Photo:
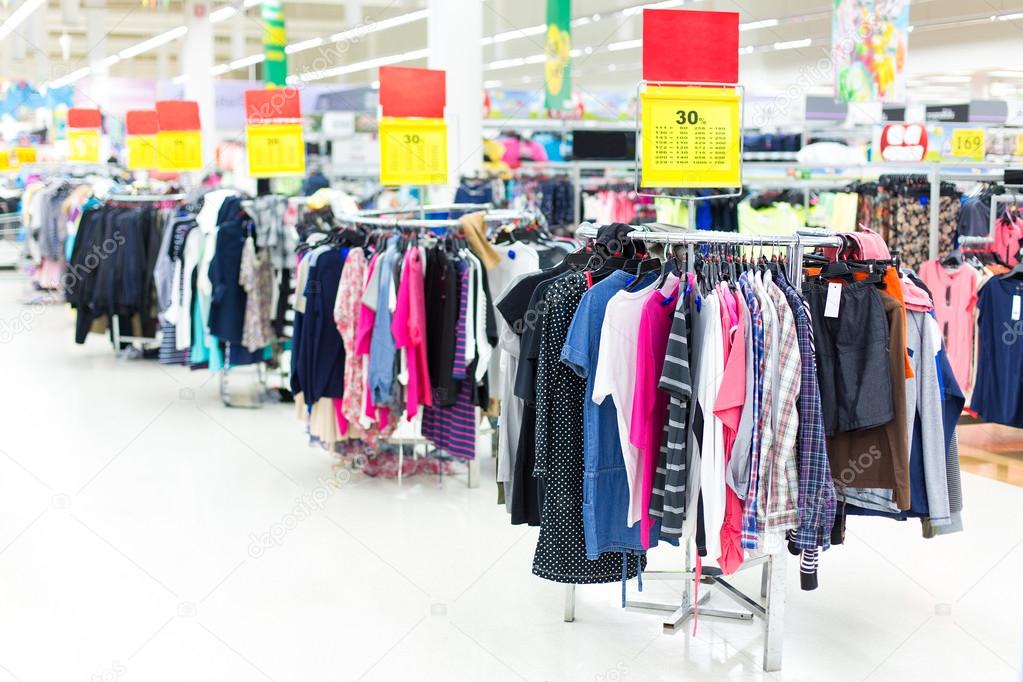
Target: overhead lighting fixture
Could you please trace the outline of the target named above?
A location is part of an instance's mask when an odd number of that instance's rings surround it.
[[[642,46],[642,39],[621,41],[608,44],[607,49],[611,52],[639,48]]]
[[[230,71],[231,69],[229,64],[220,64],[211,68],[211,74],[215,76],[221,75],[226,73]]]
[[[75,82],[88,75],[92,70],[88,67],[83,67],[72,72],[62,77],[55,79],[47,84],[47,89],[59,88]]]
[[[188,30],[186,26],[181,25],[146,40],[124,49],[118,53],[121,59],[129,59],[150,50],[175,40],[185,35]]]
[[[996,18],[1000,21],[1009,21],[1023,19],[1023,13],[1013,13],[1011,14],[1001,15]]]
[[[540,35],[546,32],[547,28],[547,24],[541,24],[524,28],[507,31],[483,38],[480,45],[488,45],[536,35]]]
[[[765,20],[756,21],[745,23],[739,23],[739,32],[764,28],[768,28],[776,26],[780,23],[778,19],[767,19]]]
[[[6,38],[30,16],[41,7],[45,5],[45,0],[26,0],[14,10],[7,19],[0,24],[0,39]]]
[[[413,61],[429,57],[430,50],[426,48],[393,55],[357,62],[319,71],[301,74],[293,80],[306,82],[338,76],[409,61]]]
[[[803,48],[811,45],[813,41],[809,38],[797,40],[777,42],[773,43],[773,50],[786,50]]]
[[[121,59],[119,55],[115,54],[116,55],[111,55],[101,60],[99,63],[100,66],[107,69],[120,61]]]
[[[498,88],[502,86],[502,80],[486,80],[483,84],[485,88]]]
[[[1023,71],[997,70],[992,71],[988,71],[988,75],[999,78],[1023,78]]]
[[[429,9],[424,9],[371,23],[331,35],[328,39],[332,42],[339,42],[359,38],[364,35],[416,22],[428,18],[429,14]]]
[[[218,23],[227,20],[239,13],[236,7],[228,5],[220,8],[210,13],[209,17],[210,23]]]
[[[285,47],[285,51],[287,54],[291,54],[318,47],[325,42],[323,38],[318,37],[290,44]]]
[[[261,54],[253,55],[230,62],[229,66],[231,71],[244,68],[263,62],[265,59],[265,55]]]

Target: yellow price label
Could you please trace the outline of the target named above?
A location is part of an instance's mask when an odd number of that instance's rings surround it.
[[[95,129],[69,129],[67,133],[68,149],[68,160],[73,162],[94,163],[99,162],[100,131]]]
[[[18,164],[33,163],[37,162],[37,150],[33,147],[25,147],[15,147],[14,151],[16,160]]]
[[[1023,135],[1017,135],[1015,139],[1015,148],[1012,156],[1023,156]]]
[[[967,129],[957,128],[952,131],[950,156],[957,158],[965,158],[977,161],[983,160],[985,155],[985,131],[982,129]]]
[[[733,88],[678,87],[657,86],[647,88],[641,95],[642,146],[641,151],[641,186],[651,188],[662,187],[724,188],[741,186],[741,157],[740,94]]]
[[[250,125],[246,127],[246,143],[249,175],[253,177],[265,177],[305,175],[305,149],[302,124],[268,124]]]
[[[126,139],[127,145],[127,169],[132,170],[153,170],[158,168],[157,157],[157,136],[153,134],[145,135],[128,135]]]
[[[392,117],[385,117],[380,120],[379,129],[380,157],[380,174],[381,184],[386,186],[405,185],[447,184],[448,179],[447,160],[447,127],[444,119],[419,119]]]
[[[156,134],[157,150],[156,166],[158,170],[166,172],[176,172],[200,170],[203,166],[201,133],[197,131],[161,131]]]
[[[12,167],[10,150],[0,150],[0,171],[10,170]]]

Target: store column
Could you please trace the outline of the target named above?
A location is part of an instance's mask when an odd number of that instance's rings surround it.
[[[479,170],[482,164],[483,147],[482,114],[483,91],[482,36],[482,2],[451,2],[447,0],[430,0],[428,26],[429,68],[446,70],[448,137],[448,154],[449,182],[453,185],[457,184],[459,177]]]
[[[85,17],[86,41],[88,53],[89,79],[88,100],[84,105],[90,107],[96,107],[102,110],[109,108],[110,100],[108,51],[107,44],[109,29],[107,22],[107,12],[105,6],[105,0],[85,0]]]
[[[204,163],[209,165],[214,163],[216,146],[219,140],[216,129],[215,112],[214,80],[211,70],[214,65],[213,38],[212,25],[209,20],[209,5],[199,0],[190,0],[184,4],[185,24],[188,29],[183,41],[181,59],[185,81],[184,99],[198,101],[202,133]]]

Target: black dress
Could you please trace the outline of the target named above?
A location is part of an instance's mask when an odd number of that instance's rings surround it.
[[[536,384],[536,430],[534,475],[546,482],[542,504],[540,533],[534,557],[533,574],[555,582],[582,584],[617,582],[623,578],[623,553],[604,552],[595,560],[587,560],[583,522],[583,412],[586,382],[559,360],[574,315],[587,288],[584,276],[574,272],[553,282],[545,295],[545,312],[542,321]],[[626,575],[634,578],[638,568],[636,555],[629,555]]]

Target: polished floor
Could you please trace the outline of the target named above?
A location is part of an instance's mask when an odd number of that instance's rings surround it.
[[[1023,659],[1023,489],[969,473],[964,477],[966,533],[924,541],[918,524],[859,519],[851,524],[849,542],[824,554],[819,591],[800,592],[796,564],[789,560],[783,670],[768,675],[761,671],[761,625],[700,620],[696,634],[663,635],[656,616],[619,609],[619,585],[579,587],[575,623],[563,623],[563,588],[530,575],[536,531],[510,525],[495,501],[492,464],[483,463],[484,485],[468,490],[463,479],[418,476],[399,488],[395,481],[341,476],[331,481],[331,459],[306,445],[289,406],[277,405],[258,411],[226,409],[208,375],[146,362],[118,360],[102,337],[74,346],[69,312],[60,306],[23,306],[23,278],[0,274],[0,596],[0,681],[129,680],[293,681],[376,680],[869,680],[873,681],[1018,680]],[[672,599],[675,586],[648,582],[644,599]],[[651,558],[655,567],[679,564],[679,550],[662,550]],[[739,585],[755,593],[757,574],[738,577]]]

